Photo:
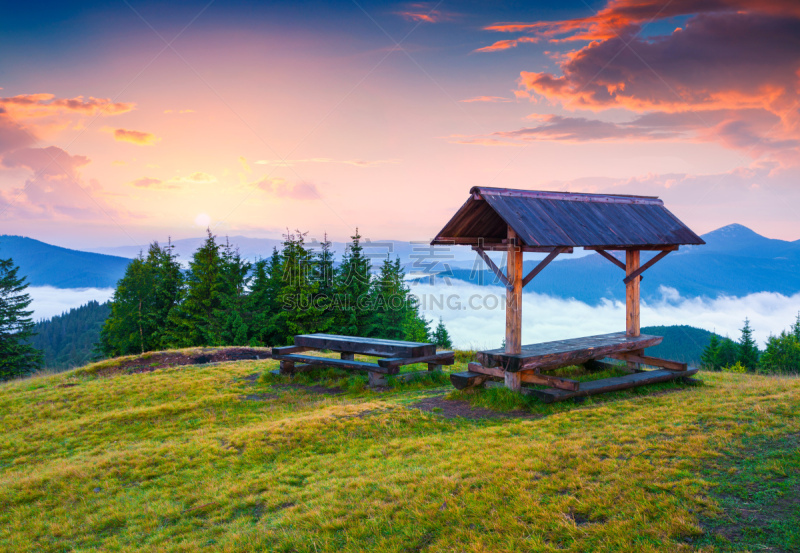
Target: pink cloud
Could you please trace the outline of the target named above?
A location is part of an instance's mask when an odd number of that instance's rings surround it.
[[[488,103],[501,103],[512,102],[513,100],[509,98],[494,96],[479,96],[471,98],[468,99],[460,100],[460,102],[467,103],[485,102]]]
[[[405,9],[394,13],[408,20],[416,22],[437,23],[448,20],[453,19],[453,14],[448,13],[437,9],[438,4],[428,3],[413,3],[406,5]]]
[[[265,177],[251,185],[270,195],[280,198],[287,198],[299,200],[308,200],[319,199],[321,196],[315,184],[307,182],[288,183],[283,179]]]
[[[491,45],[476,49],[474,52],[493,52],[505,50],[517,47],[519,44],[528,43],[538,43],[540,38],[534,37],[528,37],[524,36],[516,39],[510,39],[497,41]]]
[[[161,139],[148,132],[138,131],[119,128],[113,130],[113,136],[116,141],[122,141],[144,146],[153,145]]]
[[[11,115],[17,118],[35,118],[46,117],[58,114],[73,113],[88,116],[97,114],[106,115],[116,115],[130,111],[136,106],[132,103],[114,102],[110,99],[90,97],[86,100],[82,95],[74,98],[57,98],[52,94],[44,93],[26,94],[0,98],[0,107],[4,107]]]

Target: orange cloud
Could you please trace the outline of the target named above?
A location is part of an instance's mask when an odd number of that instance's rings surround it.
[[[539,42],[539,38],[535,37],[527,37],[523,36],[516,39],[502,40],[496,42],[491,45],[474,50],[474,52],[492,52],[510,49],[515,47],[522,43],[535,43]]]
[[[119,128],[113,130],[114,140],[128,142],[139,145],[152,145],[161,140],[152,133]]]
[[[498,103],[511,102],[512,99],[502,97],[492,96],[480,96],[476,97],[462,100],[459,102],[468,103],[483,102],[494,103]]]
[[[432,23],[436,23],[452,19],[453,15],[439,10],[432,3],[415,3],[407,5],[406,9],[394,13],[410,21]]]
[[[108,116],[129,112],[134,109],[135,104],[131,103],[116,102],[106,99],[90,97],[86,100],[82,95],[71,99],[63,98],[55,98],[54,94],[39,93],[0,98],[0,107],[4,108],[11,116],[22,119],[47,117],[53,115],[70,113],[88,116],[98,114]]]

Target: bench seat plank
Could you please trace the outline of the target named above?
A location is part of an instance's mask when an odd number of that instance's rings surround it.
[[[397,357],[393,358],[385,358],[377,360],[378,366],[390,368],[404,366],[409,364],[435,362],[441,365],[454,365],[454,351],[442,351],[433,355],[420,357],[408,358]]]
[[[515,372],[530,369],[550,370],[566,366],[584,363],[593,359],[602,359],[612,354],[643,350],[661,343],[664,337],[647,335],[629,337],[623,332],[557,341],[547,342],[522,346],[520,354],[506,354],[502,348],[477,352],[477,361],[485,367],[500,367],[509,372]]]
[[[340,352],[346,352],[383,357],[391,357],[414,358],[428,356],[437,354],[435,344],[350,336],[346,336],[318,333],[319,334],[298,335],[293,338],[295,346],[321,350],[325,349]]]
[[[555,388],[551,388],[539,390],[523,388],[523,392],[539,397],[546,403],[564,400],[569,398],[592,395],[631,388],[691,376],[699,371],[693,367],[681,372],[663,369],[657,370],[645,371],[619,377],[607,378],[594,381],[581,382],[578,390],[572,391]]]
[[[284,355],[273,355],[273,359],[289,361],[297,363],[304,363],[313,365],[339,367],[340,368],[362,370],[384,374],[395,374],[400,371],[396,368],[382,367],[374,363],[352,360],[318,357],[310,355],[294,354],[288,354]]]

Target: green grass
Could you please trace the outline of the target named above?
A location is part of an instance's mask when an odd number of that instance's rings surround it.
[[[570,402],[549,405],[500,389],[458,393],[437,375],[376,392],[365,389],[366,378],[323,369],[289,379],[265,374],[278,366],[275,361],[245,361],[102,377],[93,370],[80,370],[0,384],[0,551],[286,551],[724,551],[797,550],[797,507],[788,500],[799,489],[800,379],[724,373],[703,373],[704,387],[664,384],[589,399],[581,405]],[[445,418],[440,411],[421,412],[414,403],[435,393],[496,409],[525,409],[538,417],[474,420]],[[345,392],[333,396],[288,384],[337,386]]]

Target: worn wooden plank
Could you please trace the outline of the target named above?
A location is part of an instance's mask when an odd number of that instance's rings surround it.
[[[685,373],[663,370],[644,371],[639,373],[587,382],[582,382],[579,390],[573,391],[552,388],[540,390],[530,389],[524,389],[525,393],[537,396],[546,403],[577,397],[587,396],[641,386],[690,376],[696,373],[698,369],[692,369]]]
[[[325,349],[340,352],[347,352],[384,357],[420,357],[437,353],[434,344],[349,336],[343,336],[328,334],[311,334],[309,335],[299,335],[294,337],[295,345],[320,350]]]
[[[311,349],[311,348],[292,345],[294,346],[288,346],[272,347],[271,351],[273,355],[280,355],[285,354],[300,353]]]
[[[561,253],[564,248],[554,248],[552,252],[544,259],[533,269],[524,278],[521,285],[523,288],[534,278],[552,261]]]
[[[478,247],[479,248],[474,248],[475,250],[498,279],[507,287],[509,286],[509,279],[502,271],[486,253],[482,248]]]
[[[532,371],[520,371],[519,376],[520,382],[526,384],[547,385],[570,390],[574,390],[578,388],[580,382],[570,379],[540,374]],[[477,363],[469,363],[468,368],[469,372],[484,374],[488,377],[499,378],[505,380],[507,372],[500,368],[494,367],[484,367]]]
[[[626,265],[615,257],[606,251],[602,249],[596,249],[595,251],[602,256],[610,261],[614,264],[621,268],[623,271],[626,270]]]
[[[506,315],[505,352],[511,354],[518,354],[521,350],[521,321],[522,283],[523,253],[515,246],[517,235],[513,228],[508,226],[508,240],[507,267],[508,285],[506,293]]]
[[[688,369],[688,365],[684,363],[633,353],[618,353],[610,355],[611,358],[653,366],[662,368],[666,370],[679,371],[685,371]]]
[[[384,374],[395,374],[398,372],[397,368],[386,368],[373,363],[351,360],[345,360],[333,358],[325,358],[308,355],[296,354],[287,354],[289,355],[273,356],[273,358],[288,362],[296,363],[301,362],[313,365],[324,366],[328,366],[346,369],[361,370],[376,372]]]
[[[621,195],[607,194],[576,193],[566,192],[524,190],[477,186],[470,189],[470,194],[479,196],[484,198],[488,195],[502,195],[512,197],[520,197],[540,199],[551,199],[565,201],[611,203],[657,205],[663,205],[663,201],[655,196]]]
[[[528,345],[522,346],[520,354],[508,354],[502,349],[487,350],[476,353],[477,361],[485,367],[500,367],[508,371],[514,372],[524,369],[540,368],[542,371],[570,365],[583,363],[592,359],[601,359],[613,353],[639,350],[660,344],[663,338],[658,336],[644,335],[636,337],[629,337],[623,332]]]
[[[414,358],[388,358],[378,359],[377,362],[380,367],[393,368],[418,363],[422,363],[435,362],[440,365],[454,365],[454,351],[442,351],[433,355]]]
[[[677,249],[677,246],[673,249],[667,249],[662,251],[645,263],[641,265],[638,269],[628,274],[623,280],[626,285],[632,280],[637,277],[641,280],[641,274],[675,249]]]
[[[472,246],[472,249],[476,251],[479,247],[487,252],[492,251],[498,251],[507,252],[507,243],[500,243],[498,244],[484,244],[480,246]],[[523,246],[519,246],[524,253],[549,253],[553,251],[553,247],[542,247],[522,245]],[[570,247],[562,247],[562,253],[567,253],[569,254],[574,253],[574,248]]]
[[[450,374],[450,381],[456,389],[460,390],[479,385],[486,381],[489,377],[488,375],[466,371],[462,372]]]

